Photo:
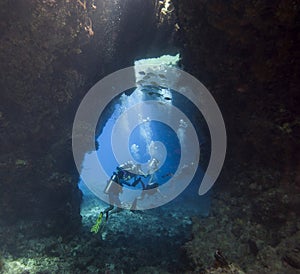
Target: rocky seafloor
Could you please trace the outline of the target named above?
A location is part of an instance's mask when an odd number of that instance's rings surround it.
[[[249,178],[238,182],[239,188],[230,191],[217,189],[212,196],[211,212],[208,217],[201,217],[195,201],[182,200],[170,203],[160,208],[144,211],[133,211],[125,210],[112,214],[99,234],[94,234],[89,231],[100,213],[106,206],[102,201],[90,196],[86,196],[82,205],[82,226],[78,232],[63,236],[43,236],[39,234],[33,222],[22,222],[14,224],[0,226],[0,240],[1,254],[0,265],[2,273],[130,273],[284,273],[289,274],[300,273],[300,222],[297,216],[297,208],[291,208],[300,201],[297,192],[280,187],[276,187],[276,177],[271,177],[267,180],[274,180],[274,187],[264,189],[258,178],[251,183]],[[219,265],[213,254],[217,249],[221,250],[228,265]],[[239,191],[243,191],[244,195],[238,196]]]

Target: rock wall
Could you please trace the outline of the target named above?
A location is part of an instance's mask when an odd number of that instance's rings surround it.
[[[203,220],[193,220],[193,238],[184,246],[196,270],[204,267],[209,260],[208,256],[217,248],[228,254],[229,260],[239,264],[249,273],[294,273],[299,269],[297,256],[293,250],[298,243],[295,239],[299,237],[299,220],[300,160],[299,156],[300,142],[300,113],[298,105],[300,101],[299,90],[299,36],[297,28],[300,7],[298,1],[260,1],[184,0],[175,1],[179,27],[177,43],[182,50],[182,62],[185,69],[205,84],[213,95],[222,111],[228,135],[227,155],[222,173],[215,187],[215,192],[212,199],[212,210],[210,218]]]
[[[72,125],[73,106],[77,96],[82,96],[85,77],[74,65],[72,60],[78,56],[78,41],[86,39],[80,36],[80,27],[77,22],[78,18],[82,18],[82,13],[74,4],[54,1],[1,1],[1,8],[0,65],[1,77],[0,81],[1,91],[1,131],[0,136],[1,148],[0,219],[5,223],[9,222],[14,223],[22,219],[33,220],[41,224],[41,228],[63,230],[68,228],[68,224],[77,226],[80,222],[79,208],[81,195],[77,187],[77,175],[72,163],[71,140],[70,130]]]
[[[178,42],[182,50],[183,64],[185,69],[194,75],[207,86],[217,101],[223,114],[228,133],[228,151],[226,163],[231,170],[236,167],[246,169],[251,166],[275,169],[289,173],[299,169],[300,160],[295,151],[299,149],[299,109],[296,102],[300,99],[297,89],[299,82],[297,75],[299,71],[299,40],[296,23],[299,18],[299,4],[295,1],[227,1],[217,0],[209,1],[203,0],[197,1],[193,0],[183,1],[175,0],[179,26]]]
[[[171,25],[158,20],[155,13],[161,8],[156,1],[104,1],[82,0],[72,1],[40,0],[36,1],[28,0],[5,0],[0,2],[0,85],[1,89],[0,96],[0,141],[1,145],[0,168],[0,221],[4,224],[27,220],[35,220],[39,232],[51,232],[64,233],[80,227],[80,211],[81,193],[77,186],[79,175],[74,165],[71,146],[71,133],[74,116],[81,100],[90,87],[103,77],[113,71],[132,65],[135,58],[144,56],[164,53],[170,46],[171,34],[156,36],[156,33],[167,32]]]
[[[206,85],[215,97],[223,113],[228,132],[228,153],[225,168],[231,175],[237,170],[268,168],[281,171],[283,183],[299,182],[299,157],[296,152],[299,148],[300,125],[297,89],[298,85],[299,57],[296,22],[299,18],[299,5],[293,0],[269,2],[263,1],[237,1],[175,0],[171,6],[169,1],[99,1],[13,0],[1,1],[0,56],[1,85],[0,102],[0,139],[1,145],[0,168],[0,220],[14,222],[20,219],[44,220],[49,226],[58,228],[60,223],[79,224],[80,220],[79,210],[81,195],[77,187],[78,174],[73,163],[71,147],[71,129],[74,116],[81,99],[91,86],[108,73],[133,64],[135,58],[158,56],[165,53],[181,52],[183,67]]]

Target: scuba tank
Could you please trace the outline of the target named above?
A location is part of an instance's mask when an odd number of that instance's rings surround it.
[[[115,174],[113,174],[110,179],[107,183],[106,188],[105,186],[104,192],[105,194],[109,194],[112,191],[116,189],[116,183],[118,187],[120,187],[122,186],[118,183],[119,179],[118,181],[118,176]]]
[[[149,169],[148,174],[152,174],[157,171],[159,167],[158,164],[159,166],[159,161],[155,158],[153,157],[150,161],[148,165],[149,165]]]

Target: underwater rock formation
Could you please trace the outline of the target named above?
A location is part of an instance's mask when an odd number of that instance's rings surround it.
[[[295,218],[299,218],[298,194],[300,190],[299,170],[300,130],[300,112],[297,106],[300,99],[297,89],[299,85],[299,45],[296,22],[299,18],[299,4],[295,1],[275,1],[271,2],[261,1],[221,1],[217,0],[183,1],[174,1],[176,8],[179,27],[177,43],[181,46],[182,64],[187,71],[194,75],[207,86],[219,105],[225,121],[228,137],[227,157],[220,179],[221,184],[216,184],[216,198],[225,202],[217,209],[225,215],[218,215],[220,219],[230,218],[231,231],[213,236],[195,221],[194,227],[199,227],[198,233],[193,233],[195,239],[185,245],[191,260],[200,260],[199,267],[209,260],[202,250],[206,247],[203,241],[205,237],[220,238],[217,242],[222,242],[225,253],[229,253],[232,259],[243,267],[250,264],[252,256],[264,256],[268,251],[262,251],[261,240],[267,246],[278,248],[289,238],[294,238],[298,230]],[[275,252],[266,259],[270,272],[259,267],[251,273],[293,273],[294,269],[289,266],[283,266],[290,260],[287,255],[285,263]],[[244,230],[248,223],[252,227],[262,227],[256,233],[250,232],[251,237],[245,235]],[[244,258],[239,257],[236,248],[243,254],[249,248],[249,262],[244,264]],[[234,242],[236,238],[245,238],[238,244],[229,244],[230,240]],[[220,225],[216,222],[210,231],[218,230]],[[293,253],[290,263],[295,266],[296,257]],[[212,205],[217,206],[216,202],[212,200]],[[264,264],[263,259],[257,264]]]
[[[183,64],[185,69],[200,79],[209,89],[215,97],[221,109],[227,126],[229,147],[227,164],[231,163],[233,167],[244,162],[248,165],[257,165],[275,168],[282,170],[287,174],[299,169],[299,159],[293,151],[299,150],[299,109],[295,104],[300,98],[296,91],[299,84],[297,73],[299,69],[299,54],[297,38],[296,22],[299,12],[299,5],[294,1],[276,1],[271,3],[264,1],[250,1],[246,3],[237,1],[207,1],[203,0],[195,1],[177,1],[178,19],[180,30],[179,42],[182,47]]]
[[[33,220],[41,224],[35,233],[42,233],[43,229],[53,231],[65,231],[69,226],[79,227],[80,222],[79,207],[81,199],[81,195],[77,187],[76,174],[72,164],[71,139],[70,132],[74,111],[72,106],[76,96],[80,96],[80,89],[84,82],[84,77],[72,63],[72,59],[76,58],[78,52],[75,46],[80,34],[75,15],[81,16],[75,5],[70,3],[51,1],[1,1],[1,42],[0,65],[1,77],[0,81],[1,89],[1,130],[0,134],[1,150],[0,218],[3,223],[15,223],[23,219]]]
[[[135,58],[149,54],[149,51],[157,51],[153,55],[165,52],[171,47],[172,34],[168,34],[173,27],[171,14],[164,22],[155,16],[163,8],[154,1],[119,1],[61,1],[52,0],[30,1],[11,1],[5,0],[0,3],[1,20],[0,25],[0,69],[1,73],[0,84],[1,88],[0,101],[0,139],[1,145],[0,168],[1,179],[0,184],[0,218],[2,222],[13,224],[23,219],[40,222],[39,233],[43,230],[61,233],[71,227],[74,232],[80,227],[80,212],[81,194],[77,186],[79,175],[74,165],[71,147],[71,132],[74,116],[81,99],[91,86],[104,76],[115,70],[132,65]],[[149,34],[156,34],[157,28],[161,30],[155,40]],[[139,21],[144,22],[146,29],[140,27]],[[131,29],[130,34],[126,29]]]
[[[81,226],[80,208],[81,194],[77,186],[79,174],[73,162],[71,147],[71,128],[76,109],[85,94],[99,79],[113,71],[132,65],[136,59],[180,52],[184,69],[196,77],[207,86],[220,106],[228,132],[228,154],[222,176],[212,203],[212,213],[205,223],[194,217],[192,237],[184,246],[195,270],[207,268],[213,264],[213,252],[219,247],[234,264],[239,265],[249,273],[295,273],[299,268],[299,213],[300,161],[299,62],[299,36],[297,26],[299,19],[299,3],[293,0],[255,1],[190,0],[158,1],[96,1],[16,0],[5,0],[0,2],[0,87],[0,141],[1,145],[0,166],[0,223],[13,224],[26,220],[34,221],[24,234],[73,233]],[[77,267],[85,268],[93,259],[87,250]],[[13,246],[15,238],[6,236],[7,228],[2,237],[13,238],[6,244]],[[146,266],[140,270],[155,271],[156,267]],[[63,254],[62,244],[55,247]],[[65,250],[73,251],[68,245]]]

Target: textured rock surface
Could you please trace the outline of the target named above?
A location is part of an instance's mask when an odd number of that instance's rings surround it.
[[[68,230],[68,225],[79,228],[81,195],[77,187],[78,175],[73,162],[71,147],[71,134],[72,124],[76,110],[83,96],[94,83],[111,72],[133,64],[134,59],[148,54],[153,50],[158,55],[170,48],[172,35],[172,15],[164,22],[155,15],[160,9],[155,1],[101,1],[96,3],[92,1],[58,1],[54,0],[24,1],[6,1],[0,3],[1,22],[0,41],[0,69],[1,73],[0,84],[1,88],[0,99],[0,141],[1,145],[0,168],[0,217],[2,221],[14,223],[21,219],[34,220],[42,223],[41,227],[56,231]],[[155,33],[161,33],[156,38],[152,40]],[[143,22],[145,28],[140,27],[139,21]]]
[[[204,0],[196,1],[178,1],[178,19],[180,27],[180,43],[182,47],[183,64],[185,69],[190,72],[206,85],[215,97],[222,111],[228,132],[228,164],[235,167],[243,163],[256,166],[277,168],[288,173],[299,169],[299,158],[295,152],[299,147],[299,109],[296,104],[300,99],[297,90],[299,83],[297,75],[299,71],[299,44],[296,21],[299,17],[299,6],[297,1],[250,1],[244,2],[238,1]]]
[[[0,2],[0,106],[0,153],[0,220],[4,223],[16,224],[19,220],[34,220],[30,225],[21,225],[21,235],[51,232],[61,233],[73,231],[80,227],[80,216],[79,211],[81,195],[77,187],[78,174],[74,167],[71,149],[71,128],[75,112],[83,96],[94,83],[109,73],[132,64],[135,58],[159,55],[163,53],[174,53],[177,47],[181,54],[183,67],[207,86],[217,101],[223,114],[228,132],[228,154],[218,191],[214,198],[212,215],[206,221],[193,218],[193,238],[184,245],[196,272],[213,264],[212,253],[220,247],[230,262],[236,263],[250,273],[296,273],[299,269],[299,195],[300,175],[299,142],[300,138],[299,97],[299,36],[297,26],[299,19],[299,2],[291,0],[262,1],[182,0],[173,1],[176,10],[156,1],[120,1],[100,1],[95,8],[93,1],[19,0],[5,0]],[[66,251],[76,251],[76,245],[84,245],[84,241],[74,238],[71,245],[61,244],[61,238],[52,238],[54,246],[42,251],[55,258],[50,267],[54,272],[72,268],[67,261],[62,261],[58,257]],[[83,255],[75,267],[83,269],[95,259],[87,244]],[[1,236],[7,246],[15,247],[14,231],[6,228]],[[163,273],[154,267],[147,266],[140,271]],[[24,271],[32,262],[25,259],[19,271]],[[19,267],[8,255],[5,264],[15,264],[11,269]],[[24,246],[19,249],[27,253],[28,242],[25,238]],[[66,265],[56,269],[58,261]],[[107,267],[110,271],[113,266],[112,262]],[[176,39],[176,48],[171,42]]]
[[[289,239],[297,238],[299,230],[296,220],[299,216],[299,194],[300,186],[299,165],[300,131],[298,102],[300,98],[297,89],[299,82],[297,75],[299,71],[299,38],[296,30],[300,7],[296,1],[249,1],[245,2],[237,1],[202,0],[198,1],[176,1],[177,13],[180,29],[179,43],[182,47],[183,64],[185,69],[193,74],[207,86],[220,106],[225,121],[228,137],[228,152],[219,187],[217,186],[216,197],[220,202],[212,202],[215,209],[213,216],[205,222],[194,220],[194,240],[186,244],[186,248],[195,265],[199,269],[212,259],[208,255],[218,246],[235,262],[251,273],[293,273],[297,272],[298,251],[287,251],[295,249]],[[286,255],[282,255],[281,249],[283,245],[287,245]],[[211,239],[211,245],[203,239]],[[253,269],[248,266],[254,263]]]
[[[1,22],[2,26],[1,39],[0,67],[1,75],[0,83],[1,87],[1,131],[0,135],[1,149],[1,156],[0,165],[1,171],[0,197],[1,209],[0,216],[2,221],[13,223],[21,219],[30,219],[42,223],[42,227],[58,231],[67,229],[69,223],[78,226],[80,222],[79,207],[81,195],[77,187],[77,175],[73,167],[72,160],[70,128],[74,111],[72,107],[76,96],[80,96],[84,81],[84,77],[72,64],[71,60],[77,56],[76,45],[79,38],[80,30],[76,20],[76,15],[81,16],[76,7],[70,3],[50,1],[1,1]]]

